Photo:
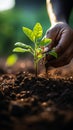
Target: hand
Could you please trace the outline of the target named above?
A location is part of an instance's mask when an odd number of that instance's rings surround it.
[[[50,28],[47,32],[45,36],[46,38],[50,38],[52,39],[52,43],[47,47],[45,48],[46,51],[44,52],[47,52],[47,48],[48,48],[48,53],[54,46],[55,48],[56,53],[57,51],[58,57],[57,59],[52,56],[46,54],[46,61],[45,66],[47,67],[49,66],[58,67],[66,65],[70,62],[73,57],[73,31],[67,24],[62,22],[58,22],[57,24]]]

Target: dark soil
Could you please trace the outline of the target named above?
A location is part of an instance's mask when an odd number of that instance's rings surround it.
[[[7,72],[6,70],[1,68],[0,71],[0,130],[70,130],[72,129],[73,130],[73,79],[72,75],[65,77],[67,76],[64,76],[60,78],[61,72],[62,71],[55,71],[55,76],[53,75],[51,76],[52,69],[49,74],[48,72],[49,78],[46,78],[45,75],[40,74],[38,78],[37,78],[32,74],[25,71],[20,71],[20,69],[17,73],[13,71],[13,74],[10,70],[10,68],[9,67]],[[34,73],[33,69],[32,72]]]

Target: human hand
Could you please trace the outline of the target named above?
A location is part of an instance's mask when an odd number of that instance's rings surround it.
[[[45,36],[46,38],[50,38],[52,39],[52,43],[47,47],[45,49],[45,54],[48,50],[48,53],[54,46],[55,48],[56,53],[57,51],[58,57],[57,59],[52,56],[48,54],[46,54],[46,56],[45,61],[46,59],[45,67],[53,66],[54,67],[58,67],[63,66],[69,64],[69,63],[73,57],[73,31],[68,25],[68,24],[62,22],[58,22],[57,24],[50,28],[47,32]]]

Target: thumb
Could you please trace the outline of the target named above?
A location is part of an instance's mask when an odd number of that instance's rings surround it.
[[[59,30],[55,27],[52,28],[49,29],[49,31],[48,29],[45,35],[45,38],[49,38],[52,39],[51,45],[50,43],[48,46],[48,51],[49,51],[54,47],[57,45],[58,37]]]

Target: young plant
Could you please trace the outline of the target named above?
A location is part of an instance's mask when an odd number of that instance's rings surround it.
[[[25,27],[22,27],[22,29],[25,35],[33,42],[34,46],[33,47],[29,45],[19,42],[15,43],[15,47],[16,46],[13,50],[13,52],[19,52],[24,53],[28,52],[32,54],[34,58],[35,73],[36,78],[37,77],[38,71],[38,64],[39,60],[43,58],[43,56],[44,58],[46,54],[44,53],[43,52],[44,47],[50,44],[52,40],[48,38],[43,38],[42,40],[43,30],[43,29],[40,23],[36,23],[34,27],[33,26],[33,30],[30,29]],[[55,51],[50,51],[49,54],[55,56],[53,57],[57,57],[57,55]]]

